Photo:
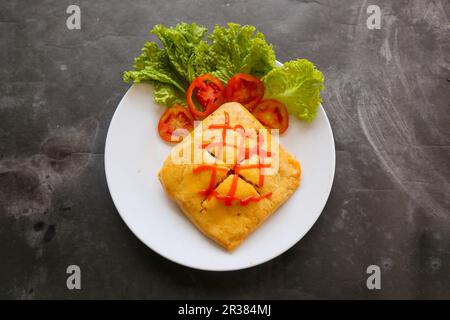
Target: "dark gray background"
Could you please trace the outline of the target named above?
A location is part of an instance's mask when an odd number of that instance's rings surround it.
[[[449,25],[450,5],[448,1],[296,1],[290,0],[254,1],[126,1],[122,0],[106,1],[16,1],[0,2],[0,298],[368,298],[450,298],[450,129],[450,56]],[[280,62],[301,57],[310,59],[324,72],[326,79],[323,104],[330,119],[335,137],[337,158],[335,182],[327,205],[319,220],[303,240],[275,260],[247,270],[223,273],[202,272],[182,267],[164,259],[137,240],[121,220],[110,198],[104,175],[103,152],[108,125],[117,105],[129,86],[121,81],[121,72],[129,67],[148,37],[148,30],[156,23],[171,25],[181,21],[196,21],[210,27],[232,21],[255,25],[273,44]],[[66,287],[66,266],[76,264],[82,268],[82,291],[69,291]],[[373,263],[382,268],[382,291],[369,291],[366,287],[366,268]],[[80,4],[83,28],[71,31],[66,28],[66,9],[69,4]],[[371,4],[380,5],[382,12],[381,30],[368,30],[366,7]]]

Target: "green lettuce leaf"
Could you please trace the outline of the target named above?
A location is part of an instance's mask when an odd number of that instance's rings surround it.
[[[124,72],[123,77],[124,81],[138,83],[144,81],[152,83],[155,89],[154,94],[154,98],[155,102],[169,107],[176,103],[184,104],[184,99],[187,83],[181,78],[180,78],[169,62],[169,58],[164,50],[158,48],[156,43],[147,42],[142,50],[142,54],[134,60],[134,70]]]
[[[155,42],[147,42],[144,47],[140,56],[135,59],[133,70],[124,72],[123,77],[124,81],[138,83],[144,81],[152,83],[155,88],[155,102],[170,106],[177,103],[185,104],[185,94],[190,82],[202,74],[211,73],[219,78],[226,84],[230,77],[239,72],[246,73],[261,77],[275,67],[275,56],[272,46],[267,43],[262,33],[256,31],[255,27],[229,23],[227,27],[216,26],[213,32],[207,40],[203,39],[207,31],[205,27],[194,24],[180,23],[175,26],[169,28],[162,25],[156,25],[150,32],[156,35],[162,44],[162,49]]]
[[[166,84],[169,84],[185,93],[187,84],[182,78],[178,76],[176,72],[171,65],[167,54],[165,50],[159,49],[156,43],[147,42],[142,50],[142,54],[134,60],[134,70],[124,72],[123,77],[124,81],[128,82],[132,81],[136,83],[143,81],[154,81]]]
[[[227,27],[216,26],[213,32],[208,38],[211,42],[210,46],[203,45],[196,50],[191,61],[194,71],[190,73],[196,76],[206,72],[211,73],[220,79],[225,83],[236,73],[246,73],[261,77],[274,68],[275,64],[275,54],[271,45],[267,44],[264,35],[260,32],[256,32],[256,28],[248,25],[242,26],[235,23],[228,23]]]
[[[163,45],[163,49],[159,48],[157,44],[153,42],[147,42],[142,50],[141,55],[134,60],[133,70],[124,72],[123,77],[125,82],[133,82],[138,83],[143,81],[152,83],[155,89],[154,94],[154,101],[169,107],[176,103],[181,104],[185,104],[185,93],[189,84],[191,79],[188,75],[189,61],[194,52],[207,30],[207,28],[194,24],[181,23],[171,28],[168,28],[162,25],[157,25],[150,31],[157,36]]]
[[[164,83],[154,82],[154,101],[159,104],[166,105],[164,106],[170,107],[175,104],[186,105],[186,97],[184,93],[179,90],[175,87]]]
[[[171,28],[168,28],[161,24],[154,26],[150,33],[155,34],[159,39],[163,45],[171,64],[180,76],[184,79],[191,81],[188,70],[191,57],[207,31],[207,28],[200,26],[195,23],[189,24],[182,22]]]
[[[193,80],[197,77],[204,74],[208,73],[212,73],[215,69],[215,60],[210,54],[210,45],[205,42],[206,41],[201,41],[196,48],[189,61],[188,66],[188,77],[189,81]]]
[[[265,99],[272,98],[276,99],[282,102],[286,105],[288,112],[303,120],[310,121],[316,116],[317,109],[321,101],[320,91],[324,88],[324,75],[318,70],[317,70],[313,63],[305,59],[299,59],[293,61],[287,62],[281,67],[276,68],[270,71],[263,79],[265,86]]]

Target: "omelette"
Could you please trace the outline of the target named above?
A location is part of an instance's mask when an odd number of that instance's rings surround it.
[[[232,251],[282,205],[286,202],[299,186],[301,173],[300,163],[278,143],[278,138],[270,133],[245,107],[235,101],[224,104],[206,118],[180,143],[175,146],[163,164],[158,176],[165,193],[176,202],[188,219],[206,236],[227,250]]]

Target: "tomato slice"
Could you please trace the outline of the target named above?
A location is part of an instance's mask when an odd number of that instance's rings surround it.
[[[259,79],[251,75],[242,73],[238,73],[233,76],[228,82],[226,90],[226,95],[227,101],[239,102],[251,111],[262,99],[264,95],[264,87],[263,82]]]
[[[165,111],[161,117],[158,124],[158,130],[160,137],[164,140],[168,142],[176,143],[182,141],[184,137],[188,133],[193,130],[194,126],[194,119],[188,109],[180,105],[174,105]],[[184,129],[184,133],[183,130],[178,129]]]
[[[225,87],[219,79],[209,74],[205,74],[198,77],[192,81],[187,91],[187,103],[190,111],[196,119],[203,119],[214,111],[225,102]],[[194,100],[194,96],[199,105],[198,108]]]
[[[281,102],[277,100],[273,99],[266,99],[256,106],[252,112],[255,117],[266,127],[273,129],[279,129],[280,134],[285,132],[289,125],[289,118],[287,109],[285,105]]]

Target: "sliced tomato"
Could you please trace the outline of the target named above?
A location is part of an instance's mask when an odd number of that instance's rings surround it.
[[[279,129],[280,134],[285,132],[289,125],[289,118],[287,109],[285,105],[281,102],[277,100],[273,99],[267,99],[262,101],[253,109],[252,113],[265,127],[273,129]]]
[[[158,124],[158,130],[160,137],[164,140],[168,142],[176,143],[182,141],[186,134],[193,130],[194,126],[194,119],[189,110],[181,105],[174,105],[165,111],[161,117]]]
[[[227,101],[239,102],[251,111],[262,99],[264,95],[264,87],[263,82],[259,79],[251,75],[242,73],[238,73],[233,76],[228,82],[226,90],[226,95]]]
[[[197,119],[203,119],[214,111],[225,102],[225,87],[219,79],[209,74],[205,74],[198,77],[192,81],[187,91],[187,102],[189,109],[194,117]]]

